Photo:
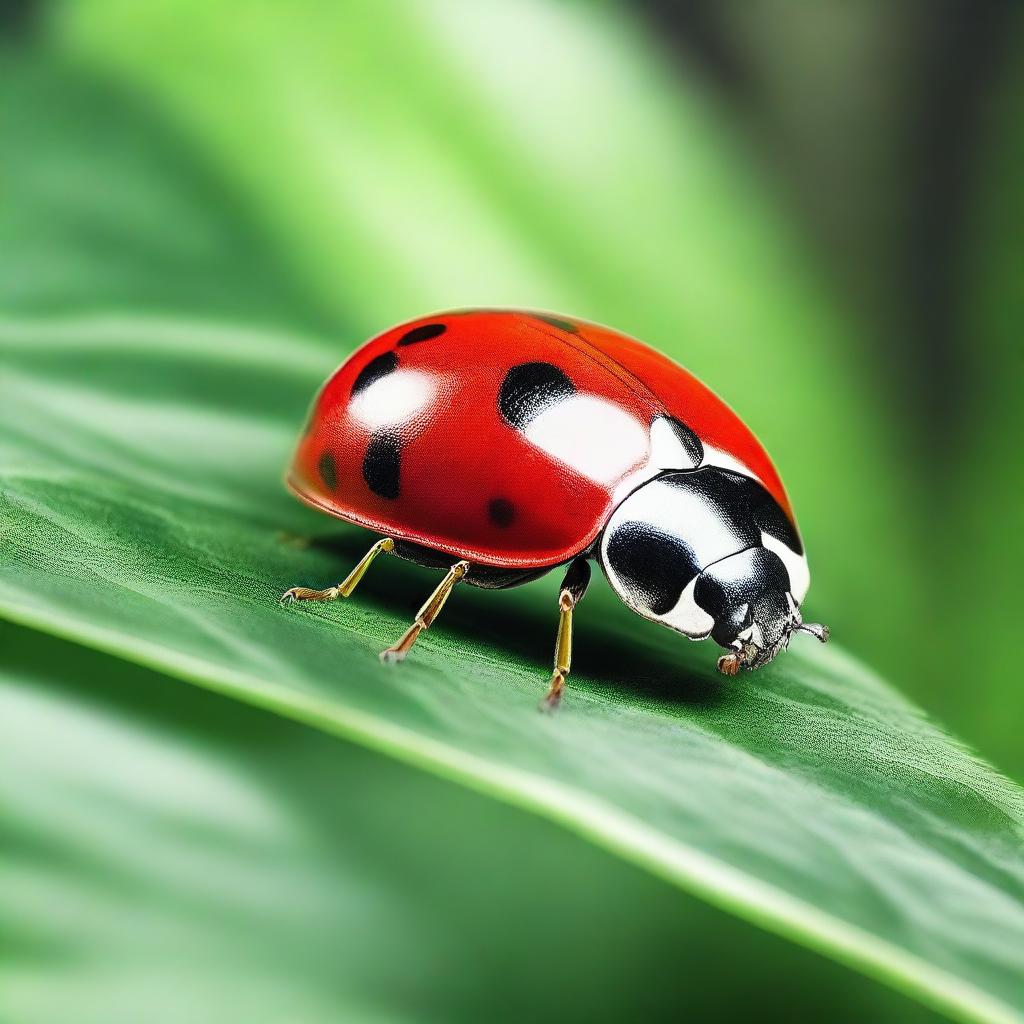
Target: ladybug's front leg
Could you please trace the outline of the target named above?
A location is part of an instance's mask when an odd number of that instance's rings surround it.
[[[554,661],[554,668],[548,692],[539,706],[542,711],[554,711],[560,704],[571,665],[572,643],[572,617],[575,606],[583,597],[590,582],[591,572],[589,562],[582,557],[571,563],[562,584],[559,596],[559,622]]]
[[[339,585],[323,590],[317,590],[304,587],[292,587],[280,597],[280,603],[287,604],[305,600],[330,601],[340,597],[345,598],[349,597],[379,553],[391,553],[394,548],[394,541],[390,538],[383,538],[372,546],[350,573]]]
[[[380,659],[384,664],[393,664],[404,660],[421,632],[429,628],[440,612],[454,587],[464,578],[470,567],[470,562],[463,560],[452,566],[446,576],[420,609],[413,624],[395,644],[381,652]]]

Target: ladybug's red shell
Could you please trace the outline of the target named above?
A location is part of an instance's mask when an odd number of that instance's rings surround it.
[[[686,370],[642,343],[599,325],[529,312],[474,310],[439,314],[390,329],[362,346],[334,373],[318,397],[287,482],[302,499],[327,512],[390,537],[438,550],[479,565],[536,570],[565,562],[592,546],[623,492],[642,479],[651,458],[651,425],[663,417],[692,431],[703,445],[703,461],[736,468],[761,482],[792,522],[792,512],[780,479],[762,446],[726,404]],[[567,397],[566,415],[551,413]]]

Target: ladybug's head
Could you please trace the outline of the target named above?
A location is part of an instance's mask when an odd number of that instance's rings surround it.
[[[697,471],[668,473],[653,479],[629,494],[614,510],[603,532],[599,550],[600,562],[614,590],[627,605],[641,615],[697,639],[710,636],[729,652],[719,660],[719,669],[728,675],[762,666],[786,649],[793,632],[806,631],[824,642],[829,634],[824,626],[803,623],[798,606],[810,584],[802,545],[791,522],[759,483],[731,471],[708,466]]]
[[[707,611],[715,622],[709,633],[715,641],[730,651],[718,661],[719,671],[734,676],[741,668],[754,669],[766,664],[787,648],[794,632],[802,631],[810,633],[824,643],[828,638],[828,628],[817,624],[804,624],[793,592],[789,573],[781,557],[769,547],[763,545],[744,549],[711,563],[697,577],[694,588],[694,601]]]
[[[712,635],[721,645],[732,649],[718,659],[718,670],[725,674],[735,675],[743,668],[751,670],[768,663],[788,647],[792,635],[796,632],[807,632],[823,643],[829,639],[829,628],[821,624],[803,622],[799,609],[791,594],[776,590],[763,592],[753,600],[734,607],[730,616],[716,622]]]

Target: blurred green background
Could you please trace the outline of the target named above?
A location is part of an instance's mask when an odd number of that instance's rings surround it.
[[[836,640],[1010,776],[1024,779],[1024,701],[1015,654],[1024,600],[1020,389],[1024,379],[1024,11],[1013,2],[590,3],[550,0],[212,4],[198,0],[7,3],[0,14],[0,347],[51,399],[10,387],[6,467],[90,445],[66,413],[104,433],[110,477],[182,472],[179,484],[213,501],[250,483],[267,520],[277,514],[277,438],[212,480],[209,436],[162,462],[160,426],[140,406],[171,387],[200,407],[265,408],[276,428],[303,421],[310,367],[329,366],[382,327],[430,310],[471,305],[546,308],[613,325],[671,354],[724,396],[764,440],[793,498],[812,564],[809,615],[830,623]],[[82,980],[40,1004],[46,985],[26,967],[5,995],[11,1019],[34,1020],[137,1020],[131,991],[115,1013],[99,980],[135,955],[143,966],[166,957],[166,975],[135,971],[136,993],[167,989],[181,964],[205,983],[152,1019],[279,1019],[457,1019],[514,1018],[575,992],[569,1019],[672,1018],[716,994],[722,1016],[743,1017],[770,987],[778,1005],[853,1019],[925,1015],[899,997],[692,901],[665,910],[661,884],[522,814],[253,710],[236,719],[220,697],[175,691],[157,674],[11,628],[10,722],[23,721],[40,777],[6,794],[26,873],[5,878],[27,917],[41,913],[33,943],[59,957],[67,918],[96,929],[97,963],[68,962]],[[127,744],[121,762],[165,783],[168,805],[139,820],[130,778],[90,775],[107,745]],[[425,864],[447,863],[436,829],[466,836],[462,860],[419,887],[409,857],[386,860],[396,844],[421,850]],[[295,379],[240,375],[248,392],[232,390],[231,359],[259,361],[293,343]],[[188,865],[231,883],[223,906],[183,913]],[[250,815],[238,825],[260,854],[240,878],[217,827],[223,813]],[[434,964],[398,981],[381,966],[399,943],[436,945]],[[82,343],[51,356],[24,325],[86,325]],[[459,945],[483,934],[495,937],[485,973],[459,978]],[[152,902],[145,941],[124,948],[115,940],[136,897]],[[188,374],[174,360],[222,343],[225,363],[217,377]],[[121,833],[155,874],[113,885]],[[305,952],[324,945],[353,958],[339,978],[336,957],[290,964],[280,954],[292,942]],[[120,389],[139,398],[138,418],[117,424],[101,398]],[[340,835],[366,838],[343,868],[350,890],[332,887]],[[90,356],[89,324],[116,323],[119,348]],[[366,792],[336,804],[326,776],[366,779]],[[136,430],[154,447],[145,467],[115,435]],[[375,939],[337,933],[337,918],[378,923]],[[488,866],[486,893],[464,888],[499,845],[504,860]],[[28,439],[43,409],[61,440]],[[242,946],[237,965],[204,973],[204,964]],[[94,800],[112,829],[102,840],[87,818]],[[219,753],[211,791],[203,781],[203,749]],[[94,408],[71,396],[70,385],[98,395]],[[358,903],[332,916],[330,900]]]

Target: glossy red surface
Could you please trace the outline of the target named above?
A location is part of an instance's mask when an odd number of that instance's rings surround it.
[[[792,519],[789,503],[777,472],[759,442],[731,409],[691,374],[649,347],[609,329],[585,322],[537,314],[517,311],[470,310],[436,314],[389,329],[357,350],[330,378],[317,398],[287,481],[303,500],[336,516],[386,535],[428,546],[486,566],[537,568],[565,562],[592,544],[610,514],[616,481],[597,483],[534,445],[499,413],[499,392],[511,368],[526,363],[546,363],[562,370],[578,393],[605,399],[647,426],[660,414],[676,416],[705,442],[741,461],[760,480]],[[620,474],[625,477],[643,463],[643,458]],[[367,461],[371,448],[382,457]],[[386,387],[372,387],[386,376]]]

